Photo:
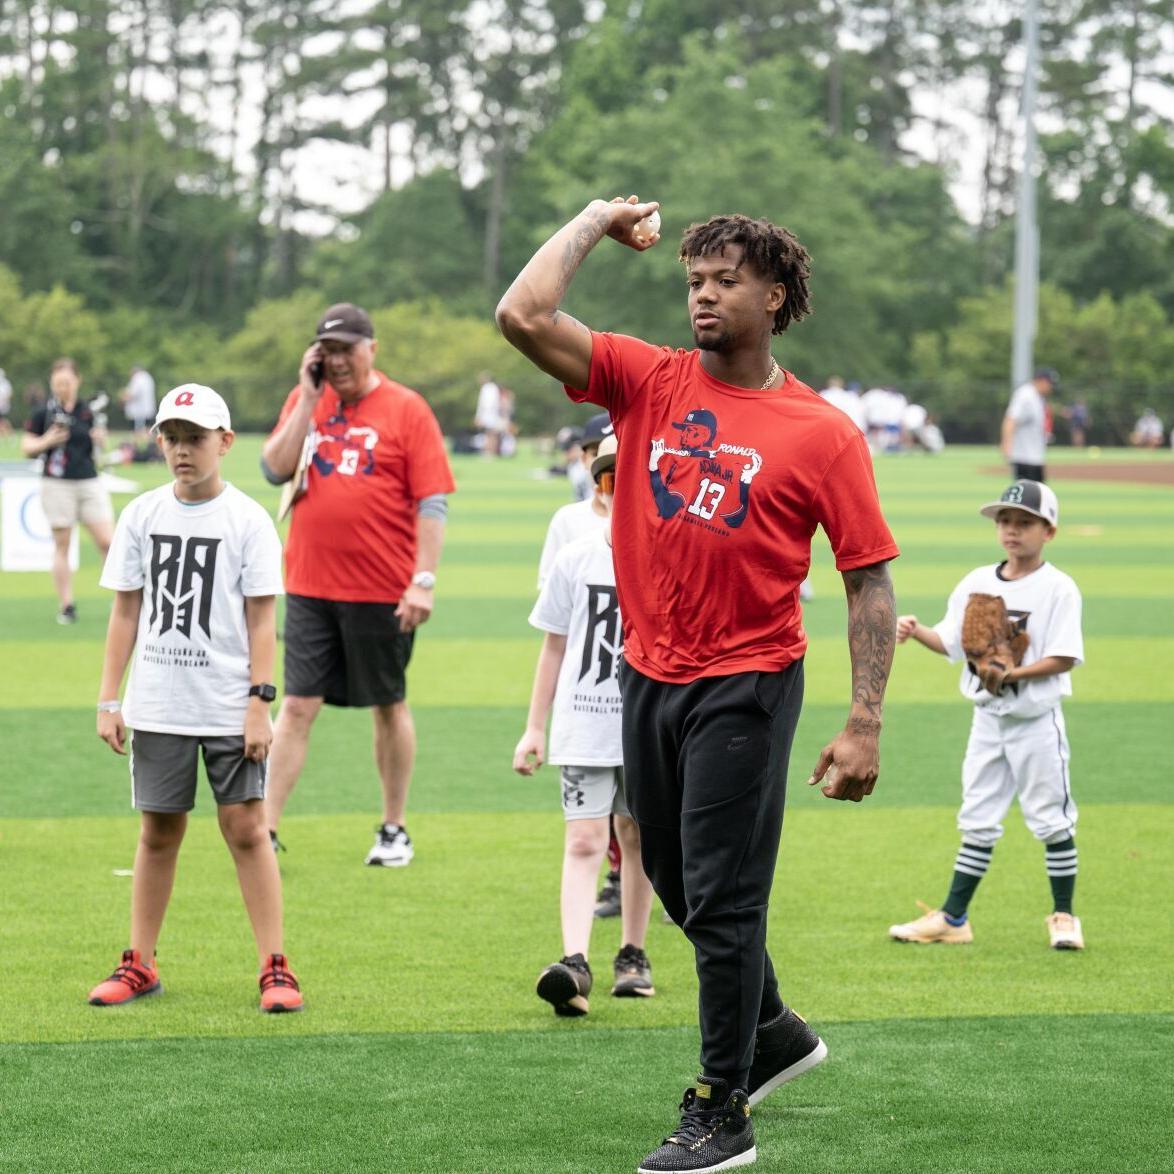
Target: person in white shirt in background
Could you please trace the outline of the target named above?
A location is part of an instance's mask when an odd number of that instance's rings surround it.
[[[594,916],[596,877],[608,846],[610,816],[622,845],[622,943],[614,961],[613,997],[650,997],[655,993],[644,947],[653,893],[640,861],[640,833],[625,804],[620,720],[622,711],[618,674],[622,651],[622,627],[616,590],[608,521],[615,484],[616,440],[610,433],[599,445],[591,470],[603,523],[587,522],[587,534],[563,545],[545,577],[529,622],[545,634],[536,669],[526,728],[514,751],[513,769],[529,777],[546,761],[559,765],[565,836],[560,902],[563,956],[540,973],[535,992],[563,1018],[586,1015],[593,978],[588,959]],[[548,753],[545,725],[553,710]]]
[[[479,377],[480,386],[474,420],[475,426],[482,431],[484,438],[483,455],[489,457],[499,455],[503,426],[501,396],[501,390],[489,372],[482,372]]]
[[[11,411],[13,388],[3,368],[0,368],[0,437],[10,435],[12,430],[9,415]]]
[[[146,442],[148,438],[148,431],[156,413],[156,384],[150,373],[140,366],[131,367],[128,383],[120,398],[126,417],[132,428],[136,443]]]
[[[1051,395],[1060,381],[1057,372],[1051,368],[1039,368],[1030,380],[1018,387],[1013,393],[1001,426],[1001,450],[1005,459],[1010,463],[1014,478],[1043,482],[1045,478],[1045,461],[1047,442],[1047,412],[1046,397]]]
[[[847,414],[862,432],[866,431],[864,412],[858,385],[854,383],[845,388],[843,379],[835,375],[828,379],[828,385],[819,392],[820,396]]]
[[[1153,449],[1161,446],[1164,435],[1164,428],[1162,420],[1157,415],[1153,408],[1147,407],[1136,422],[1130,436],[1130,444],[1136,447]],[[1171,441],[1174,443],[1174,434]]]

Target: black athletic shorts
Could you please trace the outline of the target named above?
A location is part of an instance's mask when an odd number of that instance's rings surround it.
[[[1045,479],[1045,471],[1044,466],[1016,462],[1012,464],[1012,475],[1017,479],[1024,479],[1037,481],[1043,483]]]
[[[404,701],[406,693],[405,672],[412,653],[414,633],[401,633],[395,604],[333,601],[291,594],[286,597],[284,636],[284,691],[287,695],[324,698],[327,704],[348,707],[368,707]]]

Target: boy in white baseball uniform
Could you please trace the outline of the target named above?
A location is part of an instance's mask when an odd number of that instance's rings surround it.
[[[200,753],[217,805],[219,825],[234,862],[259,953],[261,1011],[301,1011],[303,998],[283,951],[281,882],[264,815],[266,762],[272,737],[269,706],[276,694],[272,681],[276,643],[276,597],[283,592],[280,541],[265,509],[221,478],[221,462],[234,440],[228,407],[213,388],[187,383],[170,391],[160,404],[154,427],[174,481],[135,498],[120,515],[100,583],[116,593],[109,622],[98,703],[97,733],[116,753],[125,754],[129,737],[133,805],[141,812],[141,831],[133,869],[129,944],[113,974],[90,992],[89,1003],[103,1007],[162,992],[154,953],[176,873],[177,858],[195,798]],[[124,707],[118,698],[123,675],[133,659]]]
[[[990,863],[994,846],[1003,833],[1002,820],[1016,795],[1029,830],[1043,843],[1054,908],[1046,920],[1052,949],[1083,949],[1081,923],[1072,913],[1077,864],[1074,832],[1078,813],[1070,791],[1069,748],[1061,706],[1062,697],[1071,695],[1070,669],[1082,663],[1081,594],[1071,578],[1042,559],[1043,548],[1056,534],[1058,503],[1054,492],[1040,481],[1018,480],[979,512],[994,520],[1006,560],[971,571],[950,594],[945,618],[930,629],[909,614],[897,618],[897,642],[911,638],[954,661],[965,660],[962,644],[963,615],[972,592],[1002,596],[1014,631],[1025,633],[1029,641],[1020,666],[991,668],[981,675],[969,661],[963,665],[960,690],[976,706],[962,770],[963,800],[957,821],[962,838],[949,893],[942,907],[908,923],[890,926],[889,935],[899,941],[966,943],[974,938],[967,913],[970,900]]]
[[[641,864],[639,830],[628,814],[623,792],[620,697],[618,671],[622,650],[622,630],[612,558],[610,529],[605,528],[564,545],[555,558],[530,617],[530,624],[546,633],[538,660],[526,728],[514,751],[513,768],[528,777],[544,762],[547,718],[553,708],[548,759],[560,766],[565,842],[560,898],[563,956],[541,973],[535,990],[561,1017],[586,1015],[593,978],[588,959],[595,903],[595,881],[609,842],[609,816],[615,813],[622,848],[622,946],[614,961],[614,997],[649,997],[655,993],[644,947],[653,891]],[[613,435],[604,436],[591,467],[596,497],[608,516],[614,489],[617,444]]]

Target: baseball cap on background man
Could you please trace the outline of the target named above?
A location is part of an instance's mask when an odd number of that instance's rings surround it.
[[[602,473],[614,469],[616,464],[616,456],[618,449],[618,442],[613,433],[606,436],[600,441],[597,453],[591,464],[591,475],[597,481]]]
[[[613,434],[613,427],[608,412],[602,412],[591,417],[584,423],[580,440],[581,445],[599,444],[604,438]]]
[[[219,429],[232,430],[229,408],[223,398],[210,387],[194,383],[186,383],[171,390],[163,398],[158,408],[154,425],[155,430],[165,422],[171,420],[184,420],[210,430]]]
[[[1058,525],[1058,500],[1052,489],[1039,481],[1022,479],[1017,481],[1005,490],[998,501],[986,504],[980,510],[980,515],[996,520],[1000,510],[1007,508],[1014,508],[1037,516],[1054,526]]]
[[[1041,367],[1036,369],[1033,375],[1033,379],[1040,380],[1047,380],[1055,390],[1059,385],[1060,379],[1059,374],[1054,368],[1048,367]]]
[[[350,303],[340,303],[332,306],[324,313],[316,328],[316,341],[334,340],[352,344],[365,339],[369,340],[374,338],[374,330],[370,317],[362,308]]]

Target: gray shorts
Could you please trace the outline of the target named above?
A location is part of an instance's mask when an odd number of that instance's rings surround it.
[[[622,767],[562,766],[560,772],[564,818],[569,820],[605,818],[610,815],[630,816],[624,794]]]
[[[202,747],[206,773],[217,804],[224,805],[265,798],[266,762],[254,762],[244,756],[244,736],[197,736],[134,730],[131,737],[130,760],[133,807],[138,810],[163,813],[189,812],[195,807],[199,752]]]

